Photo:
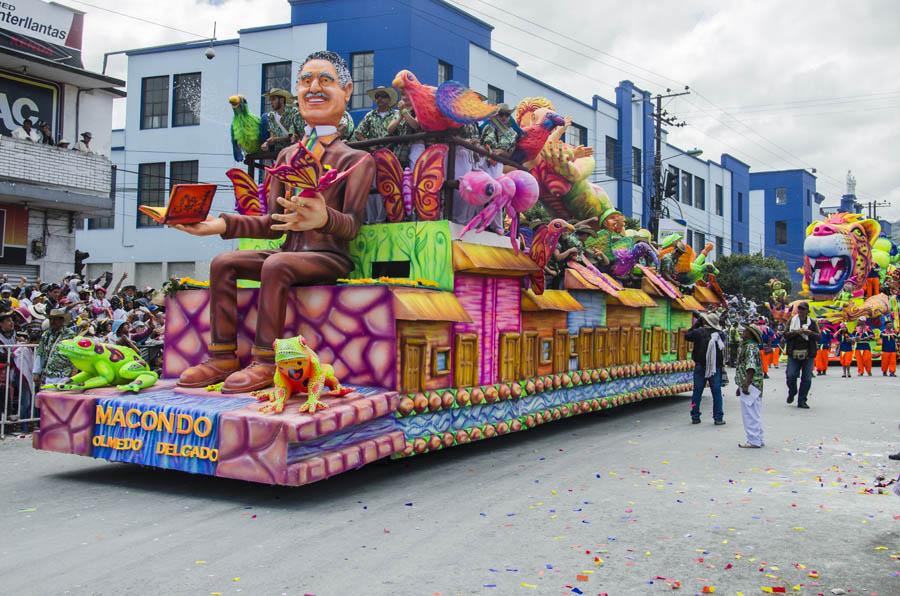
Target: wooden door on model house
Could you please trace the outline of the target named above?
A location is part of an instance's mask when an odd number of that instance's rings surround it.
[[[425,375],[427,344],[426,339],[412,338],[405,338],[402,343],[402,378],[401,387],[404,392],[409,393],[415,393],[424,391],[425,387]]]

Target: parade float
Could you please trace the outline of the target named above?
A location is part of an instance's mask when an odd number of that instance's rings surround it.
[[[278,218],[282,226],[213,264],[209,289],[176,287],[168,297],[163,377],[143,390],[123,392],[116,386],[79,388],[76,383],[40,392],[41,426],[34,434],[34,448],[262,483],[298,486],[321,480],[382,458],[405,458],[522,431],[557,420],[691,391],[692,371],[685,334],[695,313],[720,302],[707,267],[693,267],[696,255],[683,261],[686,285],[658,271],[659,254],[647,235],[624,233],[623,219],[601,188],[586,181],[594,162],[589,149],[560,143],[559,117],[548,100],[531,98],[517,106],[523,133],[513,159],[495,156],[453,134],[462,124],[490,117],[494,108],[455,82],[429,89],[404,70],[394,84],[416,89],[415,106],[425,132],[350,145],[366,150],[413,141],[431,141],[431,149],[405,173],[382,148],[374,159],[347,152],[357,162],[322,163],[315,144],[304,141],[284,151],[257,189],[254,168],[273,156],[248,155],[249,173],[231,172],[241,215],[225,216],[228,238],[240,238],[253,220],[273,224],[272,213],[292,214],[289,201],[325,200],[328,212],[316,238],[347,214],[332,210],[378,190],[386,202],[389,222],[362,226],[346,237],[346,267],[333,281],[274,290],[273,262],[306,256],[293,226],[305,216]],[[552,290],[545,275],[561,237],[574,231],[569,218],[593,219],[591,257],[566,261]],[[486,223],[504,211],[513,221],[539,199],[553,216],[533,228],[529,243],[509,224],[505,235],[484,231]],[[504,163],[506,174],[490,180],[480,171],[457,178],[452,157],[458,145]],[[260,287],[235,289],[240,274],[222,264],[257,258],[263,263],[250,277]],[[466,225],[450,221],[454,199],[484,208]],[[279,305],[285,309],[272,351],[259,338],[276,321]],[[270,376],[264,387],[242,392],[261,370]],[[203,374],[235,370],[223,382],[205,384]],[[308,123],[316,108],[300,105]],[[346,151],[333,140],[324,152]]]
[[[821,221],[814,221],[807,227],[804,245],[804,258],[801,300],[787,302],[787,294],[778,280],[771,280],[769,286],[772,292],[769,307],[776,321],[786,323],[796,311],[796,305],[801,302],[809,303],[811,316],[825,323],[834,333],[843,324],[852,333],[863,318],[874,332],[876,339],[872,344],[872,360],[880,360],[880,332],[886,319],[900,320],[897,296],[900,285],[900,253],[896,244],[882,234],[879,222],[859,214],[838,212]],[[828,360],[836,365],[839,360],[838,345],[834,343]]]

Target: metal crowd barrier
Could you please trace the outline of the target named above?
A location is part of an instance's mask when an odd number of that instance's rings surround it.
[[[13,345],[0,345],[0,380],[2,395],[2,412],[0,412],[0,439],[4,439],[9,432],[28,432],[38,425],[39,414],[35,406],[35,399],[38,389],[31,373],[35,357],[36,344],[15,344]]]

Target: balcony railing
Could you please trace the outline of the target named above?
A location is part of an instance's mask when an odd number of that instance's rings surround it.
[[[18,198],[32,205],[98,213],[112,208],[111,194],[115,177],[113,165],[107,157],[96,154],[88,154],[73,150],[0,136],[0,196]]]

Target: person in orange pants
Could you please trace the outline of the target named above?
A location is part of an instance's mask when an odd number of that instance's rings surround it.
[[[897,336],[892,323],[889,321],[885,323],[885,328],[881,335],[882,354],[881,357],[881,368],[884,376],[896,377],[897,353]]]
[[[775,368],[779,368],[780,358],[782,349],[781,348],[784,340],[783,336],[784,328],[782,324],[779,324],[774,334],[772,342],[772,356],[770,364]]]
[[[760,355],[762,370],[764,374],[764,379],[769,378],[768,372],[769,368],[772,364],[774,355],[773,348],[774,330],[767,325],[767,321],[763,318],[760,318],[758,325],[762,331],[762,341],[760,349]]]
[[[880,293],[880,268],[877,263],[873,263],[872,268],[867,275],[864,287],[864,295],[866,299],[877,295]]]
[[[861,317],[855,331],[856,339],[856,352],[855,354],[857,363],[858,375],[861,376],[865,373],[872,377],[872,355],[870,342],[874,340],[874,336],[866,321],[865,317]]]
[[[839,357],[843,373],[841,378],[847,378],[852,377],[851,370],[854,352],[854,336],[850,333],[845,324],[842,323],[838,332],[839,350]]]
[[[821,333],[817,352],[815,358],[815,368],[817,376],[827,375],[831,346],[833,339],[833,334],[831,330],[826,327],[827,323],[826,319],[820,319],[818,323]]]

